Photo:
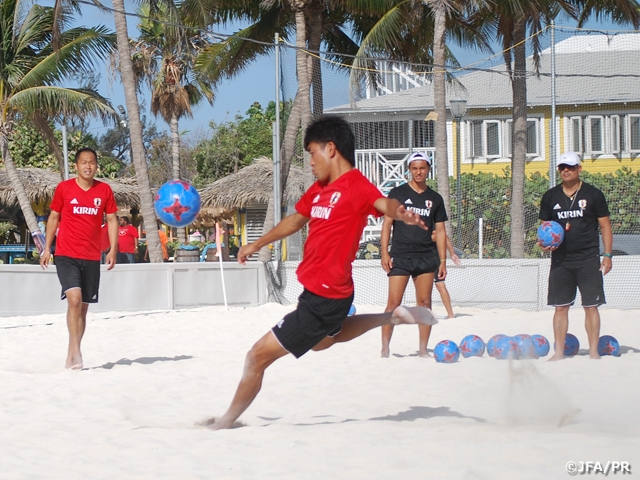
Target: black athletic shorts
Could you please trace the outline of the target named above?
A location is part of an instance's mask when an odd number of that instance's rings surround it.
[[[407,257],[392,257],[392,264],[393,266],[387,276],[406,276],[410,275],[414,278],[420,275],[430,273],[437,272],[439,267],[440,262],[437,254],[434,256],[411,258]]]
[[[55,256],[55,263],[57,274],[62,287],[61,300],[65,299],[67,290],[74,288],[80,288],[82,293],[82,303],[97,303],[100,278],[100,260],[86,260],[63,256]]]
[[[273,327],[272,331],[282,347],[298,359],[327,336],[334,336],[339,333],[353,303],[353,293],[349,298],[337,299],[322,297],[305,289],[299,298],[297,309],[288,314]]]
[[[574,261],[565,261],[556,264],[552,263],[549,278],[548,305],[555,306],[562,306],[573,305],[576,297],[576,286],[580,291],[583,307],[598,306],[606,303],[603,285],[603,277],[600,268],[600,260],[597,256],[589,259]]]

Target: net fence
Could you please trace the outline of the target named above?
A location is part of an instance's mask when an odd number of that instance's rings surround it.
[[[462,263],[474,271],[473,285],[457,285],[456,276],[469,280],[452,267],[446,283],[459,292],[458,298],[469,298],[469,290],[496,281],[495,260],[505,261],[507,266],[550,257],[535,244],[541,196],[549,187],[558,183],[554,162],[563,151],[576,151],[583,159],[582,179],[604,191],[609,205],[614,236],[614,268],[609,277],[632,299],[640,284],[633,274],[640,249],[640,32],[588,30],[554,26],[526,40],[527,60],[526,80],[527,88],[526,156],[523,211],[524,259],[512,259],[511,166],[513,155],[513,97],[510,77],[502,52],[464,66],[447,68],[447,108],[454,99],[465,105],[464,113],[454,118],[448,109],[447,142],[450,234]],[[384,193],[409,180],[405,160],[413,151],[424,151],[435,160],[433,65],[399,63],[387,58],[371,59],[364,69],[333,62],[334,55],[304,51],[310,63],[316,62],[311,81],[312,115],[335,114],[347,118],[356,134],[356,166]],[[356,291],[361,293],[361,303],[386,304],[386,277],[379,265],[380,219],[369,218],[355,267]],[[281,92],[285,105],[293,105],[297,94],[296,49],[291,45],[281,45]],[[293,271],[296,264],[285,257],[280,290],[288,288],[287,298],[293,302],[297,293]],[[521,286],[508,284],[494,291],[497,306],[507,290],[513,291],[514,299],[506,304],[518,306]],[[292,162],[304,168],[305,159],[299,130]],[[546,295],[545,278],[538,278],[537,303],[542,304]],[[428,185],[437,190],[434,167]],[[405,301],[415,300],[409,290]],[[548,260],[539,271],[548,270]],[[616,261],[626,255],[625,262]]]

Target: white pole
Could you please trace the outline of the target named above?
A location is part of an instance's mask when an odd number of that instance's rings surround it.
[[[479,231],[478,235],[479,237],[478,241],[479,245],[479,259],[483,259],[483,218],[479,218]]]
[[[556,186],[556,134],[556,66],[555,43],[555,24],[553,20],[551,20],[551,112],[549,152],[549,188]]]
[[[281,170],[280,147],[280,56],[279,35],[277,32],[274,39],[275,47],[275,121],[272,126],[273,146],[273,177],[274,199],[274,226],[278,224],[281,220],[282,209],[281,188]],[[281,240],[275,243],[274,260],[281,261]]]
[[[220,268],[221,279],[225,309],[228,310],[226,291],[223,269],[223,262],[221,246],[222,238],[222,229],[219,222],[216,222],[216,256],[218,256]]]
[[[65,180],[69,180],[69,170],[68,157],[67,134],[66,125],[62,125],[62,137],[63,147],[64,169],[64,176]]]

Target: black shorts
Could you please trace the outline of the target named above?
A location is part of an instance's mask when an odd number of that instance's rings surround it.
[[[562,306],[573,305],[576,297],[576,286],[580,291],[583,307],[598,306],[606,303],[603,285],[603,277],[600,268],[600,257],[593,257],[589,259],[574,261],[565,261],[556,264],[552,263],[549,278],[548,305],[555,306]]]
[[[303,355],[327,336],[334,336],[339,333],[353,303],[353,293],[349,298],[337,299],[322,297],[305,289],[299,298],[297,309],[283,317],[271,330],[283,348],[298,358]]]
[[[392,257],[392,264],[393,266],[387,276],[406,276],[411,275],[412,279],[423,274],[430,274],[438,271],[440,262],[437,253],[435,256],[419,257],[414,258],[406,257]]]
[[[86,260],[63,256],[55,256],[55,262],[57,274],[62,287],[61,300],[66,299],[66,293],[69,289],[76,288],[80,288],[82,293],[82,303],[97,303],[100,278],[100,260]]]

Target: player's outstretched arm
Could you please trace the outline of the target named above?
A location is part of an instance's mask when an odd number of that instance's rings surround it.
[[[410,225],[416,225],[428,231],[428,229],[417,213],[407,210],[400,202],[395,199],[383,198],[376,199],[374,206],[375,209],[394,220],[402,221]]]
[[[263,247],[271,243],[287,237],[303,228],[309,222],[308,218],[296,212],[286,217],[271,230],[254,242],[241,247],[237,255],[238,262],[244,264],[251,255],[257,252]]]

